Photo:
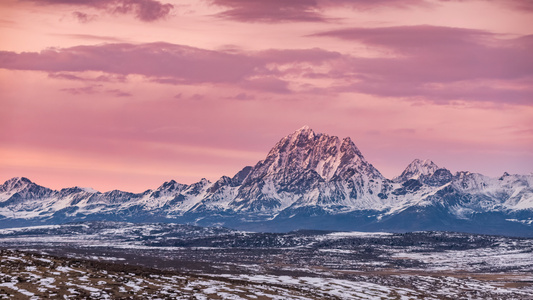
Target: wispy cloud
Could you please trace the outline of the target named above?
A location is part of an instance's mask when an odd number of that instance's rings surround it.
[[[498,4],[502,6],[506,6],[516,10],[525,11],[531,13],[533,13],[533,1],[529,0],[503,0],[501,1],[494,1]],[[484,1],[492,1],[490,0],[481,0]]]
[[[24,0],[22,1],[33,2],[40,5],[68,5],[76,7],[86,7],[106,11],[115,14],[132,14],[141,21],[150,22],[162,19],[168,16],[174,7],[172,4],[162,2],[155,0]],[[91,21],[94,16],[77,10],[72,13],[81,22],[86,22]]]
[[[418,6],[429,6],[430,4],[425,0],[406,0],[402,1],[394,0],[375,0],[371,1],[365,0],[293,0],[289,1],[283,0],[212,0],[211,3],[228,9],[218,14],[217,16],[224,18],[242,22],[261,22],[265,23],[286,22],[326,22],[331,20],[323,14],[325,9],[337,7],[345,7],[357,10],[366,10],[384,8],[406,8]]]
[[[218,6],[226,7],[229,9],[217,15],[220,17],[245,22],[264,22],[268,23],[273,22],[321,22],[325,20],[318,10],[318,6],[316,0],[297,0],[293,1],[275,0],[266,1],[256,0],[213,0],[212,3]]]
[[[61,91],[69,93],[73,95],[89,94],[93,94],[97,93],[97,88],[102,86],[100,85],[92,85],[90,86],[81,87],[73,88],[65,88],[61,89]]]
[[[124,40],[120,38],[109,36],[104,36],[85,34],[53,34],[56,36],[60,36],[72,39],[85,40],[91,40],[105,42],[124,42]]]
[[[125,82],[127,78],[125,75],[111,74],[88,74],[77,72],[52,72],[48,74],[48,78],[59,79],[70,80],[88,82]]]
[[[77,11],[76,11],[72,13],[75,18],[81,23],[87,23],[96,19],[96,16],[81,12]]]
[[[66,92],[73,95],[77,95],[90,94],[88,95],[97,94],[102,94],[102,93],[114,96],[115,97],[128,97],[132,96],[132,94],[128,92],[123,91],[119,89],[103,89],[104,86],[101,84],[92,84],[94,85],[83,86],[85,87],[66,88],[60,89],[61,91]]]

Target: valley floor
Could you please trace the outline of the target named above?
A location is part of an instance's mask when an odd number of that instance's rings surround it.
[[[499,274],[474,274],[448,273],[434,274],[419,272],[400,272],[396,271],[366,272],[348,279],[339,279],[332,277],[286,276],[252,274],[231,275],[227,274],[203,275],[173,272],[133,265],[52,256],[28,252],[1,250],[0,255],[0,298],[29,299],[59,298],[66,299],[464,299],[533,299],[533,291],[528,283],[524,282],[522,276]]]
[[[452,233],[428,232],[403,234],[303,232],[273,234],[240,232],[222,229],[211,229],[161,224],[84,224],[0,230],[0,299],[37,299],[50,298],[73,299],[533,299],[533,239],[513,238]]]

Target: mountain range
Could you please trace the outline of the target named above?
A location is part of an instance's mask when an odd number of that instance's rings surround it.
[[[520,236],[533,236],[533,175],[512,175],[505,173],[500,178],[492,178],[477,173],[461,172],[452,173],[429,160],[415,159],[397,178],[387,179],[365,158],[350,138],[340,138],[316,132],[305,126],[280,140],[256,166],[247,166],[232,177],[223,176],[214,183],[204,179],[189,185],[171,180],[154,189],[139,193],[132,193],[116,190],[102,193],[92,189],[76,187],[54,190],[39,185],[23,177],[8,179],[0,188],[0,227],[59,224],[70,222],[102,220],[137,222],[173,222],[209,226],[220,226],[253,231],[285,231],[304,229],[377,231],[399,232],[437,230]]]

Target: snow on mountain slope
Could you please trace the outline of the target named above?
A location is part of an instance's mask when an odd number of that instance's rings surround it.
[[[243,181],[236,198],[230,204],[235,210],[254,211],[271,211],[278,212],[287,208],[292,208],[304,206],[339,206],[355,208],[359,205],[364,207],[382,205],[383,199],[378,196],[385,188],[384,182],[388,181],[365,159],[350,138],[341,139],[337,137],[316,133],[306,126],[281,139],[270,151],[265,160],[258,162]]]
[[[155,190],[149,190],[143,193],[143,195],[135,205],[140,205],[149,210],[164,210],[174,214],[182,214],[183,211],[187,211],[205,197],[207,190],[211,185],[211,182],[204,178],[203,178],[198,182],[190,185],[180,184],[173,180],[166,182]]]
[[[453,203],[451,210],[455,211],[461,218],[465,218],[465,212],[484,212],[506,210],[533,210],[533,175],[510,175],[506,173],[501,178],[493,178],[476,173],[464,172],[458,172],[453,175],[449,170],[439,167],[431,161],[415,159],[400,175],[394,179],[395,184],[392,193],[399,203],[404,203],[397,210],[411,206],[446,205],[442,200],[442,194],[455,194],[455,199],[461,199],[460,203]]]
[[[454,174],[430,161],[416,159],[408,165],[401,175],[391,180],[387,179],[366,160],[350,138],[341,138],[316,132],[305,126],[277,142],[265,158],[254,166],[245,167],[231,178],[224,176],[214,182],[203,179],[196,183],[188,185],[171,180],[155,189],[136,194],[116,190],[102,193],[89,188],[68,188],[56,191],[38,185],[23,177],[12,178],[0,186],[0,220],[37,220],[43,224],[89,219],[93,220],[162,221],[174,220],[188,222],[205,221],[205,225],[241,224],[245,222],[287,220],[300,215],[303,225],[310,216],[333,216],[328,222],[336,225],[339,221],[334,217],[350,214],[364,216],[356,221],[345,219],[346,228],[353,229],[355,225],[371,222],[379,229],[381,220],[391,220],[394,215],[404,227],[422,230],[426,227],[416,227],[416,217],[427,221],[443,219],[442,224],[451,224],[452,220],[464,220],[480,222],[505,222],[512,219],[514,223],[529,224],[533,223],[533,175],[510,175],[506,173],[498,179],[468,172],[458,172]],[[295,223],[294,228],[304,228]],[[395,228],[395,224],[386,225]]]
[[[506,173],[499,178],[493,178],[478,174],[467,172],[458,172],[454,181],[454,187],[463,192],[484,197],[491,201],[478,201],[483,208],[489,210],[496,210],[501,208],[513,210],[528,209],[533,209],[533,176],[529,175],[510,175]]]
[[[402,173],[399,177],[395,178],[394,181],[405,181],[411,179],[418,179],[422,176],[428,176],[433,174],[439,167],[435,163],[430,160],[426,160],[414,159],[407,167]]]
[[[204,197],[210,182],[204,179],[197,183],[189,185],[180,184],[173,181],[165,183],[156,190],[149,190],[140,194],[131,193],[117,190],[102,193],[76,187],[63,189],[59,191],[54,191],[40,186],[24,178],[14,178],[7,181],[0,188],[0,216],[11,218],[29,219],[38,217],[43,218],[49,218],[60,212],[67,216],[81,216],[95,214],[115,214],[122,211],[137,210],[153,211],[162,208],[167,214],[181,214],[193,206]]]
[[[30,199],[43,197],[49,195],[53,191],[49,189],[35,184],[28,179],[23,177],[16,177],[6,181],[0,188],[0,205],[4,206],[11,205],[23,205],[26,199]]]
[[[6,181],[0,188],[0,215],[7,216],[13,218],[23,218],[38,217],[40,212],[45,205],[49,204],[50,201],[40,201],[44,199],[48,200],[57,192],[47,188],[38,185],[23,177],[17,177]]]

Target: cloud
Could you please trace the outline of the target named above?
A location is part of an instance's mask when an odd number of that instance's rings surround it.
[[[149,22],[164,18],[164,17],[168,16],[173,7],[173,4],[164,4],[158,1],[150,0],[121,0],[119,5],[114,8],[116,12],[125,13],[123,14],[131,13],[135,13],[136,17],[142,21]]]
[[[87,82],[126,82],[126,76],[124,75],[108,74],[104,75],[100,74],[82,74],[75,72],[55,72],[47,74],[49,78],[58,79],[71,80]]]
[[[267,1],[259,0],[213,0],[212,3],[218,6],[228,7],[229,9],[217,15],[220,17],[243,22],[264,22],[268,23],[275,22],[319,22],[326,21],[318,10],[317,2],[313,0],[295,0],[291,1],[279,0],[271,0]]]
[[[341,6],[352,8],[358,10],[366,10],[388,8],[401,9],[405,9],[413,7],[428,7],[433,5],[431,1],[423,0],[404,0],[400,1],[396,0],[375,0],[371,1],[363,0],[316,0],[320,6],[325,8],[330,7],[343,7]],[[448,1],[446,0],[438,0],[441,1]]]
[[[402,1],[394,0],[375,0],[371,1],[365,0],[293,0],[289,1],[283,0],[212,0],[211,3],[217,6],[228,8],[227,10],[220,13],[216,16],[242,22],[261,22],[265,23],[286,22],[324,22],[331,21],[323,14],[325,9],[337,7],[346,7],[358,10],[365,10],[383,8],[407,8],[415,6],[426,6],[430,4],[425,0],[406,0]]]
[[[150,22],[165,18],[169,15],[174,6],[168,3],[162,3],[156,0],[24,0],[22,1],[33,2],[40,5],[66,5],[91,8],[99,10],[103,10],[115,14],[132,14],[141,21]],[[95,17],[76,10],[73,14],[80,22],[84,23],[92,20]]]
[[[533,1],[529,0],[511,0],[511,1],[514,5],[515,8],[519,10],[526,11],[530,13],[532,13],[533,11]]]
[[[506,39],[499,35],[484,31],[458,28],[427,26],[405,26],[401,27],[366,28],[351,28],[322,32],[314,36],[329,37],[358,42],[384,54],[375,58],[355,57],[345,58],[346,62],[340,69],[335,70],[337,76],[347,79],[347,74],[352,74],[352,83],[341,87],[341,91],[356,91],[383,96],[409,97],[424,96],[443,101],[458,99],[496,100],[519,103],[532,102],[532,90],[519,82],[533,80],[533,55],[530,50],[533,43],[533,35],[516,38]]]
[[[303,63],[314,65],[320,64],[328,60],[340,56],[336,53],[317,49],[287,50],[271,50],[259,52],[241,53],[228,53],[166,43],[132,44],[122,43],[118,44],[107,44],[66,48],[53,48],[44,50],[40,52],[27,52],[19,53],[4,51],[0,51],[0,68],[21,70],[48,71],[50,78],[92,81],[101,81],[112,80],[133,74],[145,76],[150,81],[168,84],[229,84],[251,89],[277,93],[290,93],[286,80],[280,77],[294,64]],[[95,73],[99,76],[86,76]],[[280,71],[281,66],[284,71]]]
[[[86,79],[76,75],[68,73],[50,73],[49,72],[48,77],[56,79],[60,79],[73,80],[85,81]]]
[[[205,96],[200,94],[196,94],[198,93],[194,94],[190,97],[191,100],[198,101],[203,100]]]
[[[498,1],[486,0],[477,0],[480,1],[489,2],[493,2],[498,5],[525,12],[528,13],[532,13],[533,11],[533,1],[529,0],[502,0]],[[457,1],[461,1],[459,0],[454,0]]]
[[[381,96],[431,101],[446,104],[458,100],[518,104],[524,104],[533,102],[533,55],[530,50],[533,46],[533,35],[512,38],[480,30],[430,26],[404,26],[398,27],[363,28],[349,28],[318,33],[312,36],[324,42],[326,38],[341,39],[356,43],[379,54],[372,57],[364,56],[357,53],[345,54],[316,48],[310,49],[273,49],[253,52],[233,51],[229,53],[167,43],[130,44],[122,43],[47,49],[40,52],[0,52],[0,68],[19,70],[46,71],[51,78],[81,81],[89,83],[125,81],[129,75],[142,75],[147,81],[176,85],[222,85],[240,90],[250,90],[281,94],[311,94],[360,93]]]
[[[117,89],[109,89],[105,91],[105,92],[112,95],[116,97],[131,97],[132,95],[131,93],[122,91],[123,90]]]
[[[243,100],[242,101],[250,100],[254,100],[255,98],[255,96],[248,94],[244,93],[240,93],[234,96],[229,99]]]
[[[316,48],[310,49],[273,49],[261,51],[256,54],[259,57],[269,62],[274,62],[282,64],[284,63],[307,62],[315,64],[321,64],[326,61],[341,58],[342,54],[332,51],[325,51],[324,49]]]
[[[274,93],[283,94],[287,94],[292,92],[289,88],[289,84],[287,81],[283,80],[273,77],[265,77],[263,78],[259,78],[247,80],[242,83],[241,86],[250,89],[258,90],[263,91],[268,91]]]
[[[52,35],[65,37],[73,39],[84,40],[90,40],[108,42],[122,42],[125,41],[121,39],[116,37],[107,36],[103,36],[86,34],[52,34]]]
[[[95,86],[97,85],[91,85],[93,86],[88,86],[76,88],[64,88],[60,90],[69,93],[73,95],[89,94],[93,94],[98,93],[97,88],[100,87],[101,87],[101,85]]]
[[[434,8],[447,2],[466,2],[466,0],[368,0],[293,0],[289,1],[285,0],[209,0],[213,5],[225,8],[227,9],[215,15],[222,18],[241,22],[258,23],[301,22],[329,22],[335,19],[328,17],[326,11],[333,8],[345,8],[360,11],[391,9],[408,9],[420,7],[430,8]],[[533,12],[533,1],[529,0],[503,0],[499,1],[492,1],[498,4],[513,9],[529,12]],[[491,1],[493,0],[468,0],[469,1]]]
[[[90,15],[82,12],[76,11],[72,13],[75,18],[81,23],[87,23],[94,20],[97,17],[94,15]]]
[[[79,95],[88,94],[90,95],[95,94],[99,94],[103,93],[111,95],[115,97],[129,97],[133,95],[129,92],[125,92],[119,89],[110,89],[104,90],[102,89],[103,85],[99,84],[97,85],[89,85],[84,87],[68,88],[64,88],[59,90],[65,92],[72,94],[73,95]]]
[[[216,83],[236,81],[243,79],[257,67],[257,62],[251,58],[244,55],[235,55],[185,46],[165,43],[154,43],[137,45],[121,43],[89,46],[78,46],[70,48],[53,48],[38,52],[27,52],[19,53],[0,51],[0,66],[4,68],[24,70],[37,70],[49,72],[75,72],[96,71],[124,75],[137,74],[157,78],[169,78],[181,83],[195,83],[212,82]]]

